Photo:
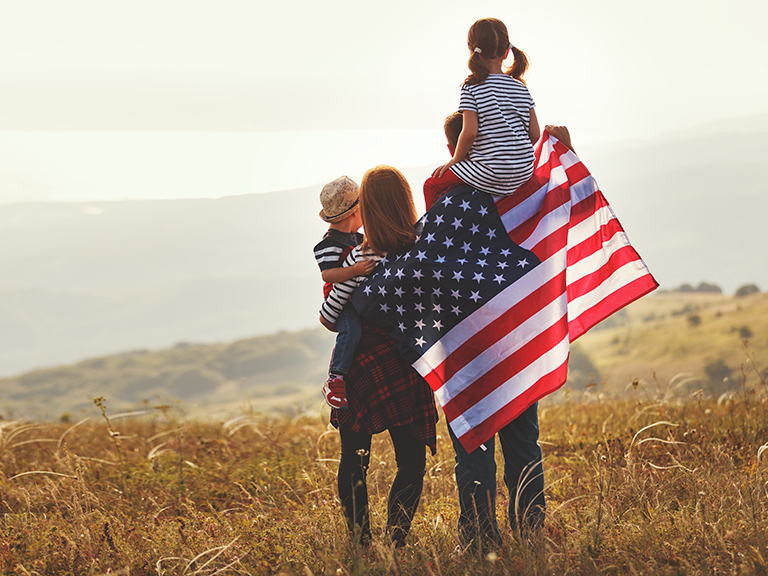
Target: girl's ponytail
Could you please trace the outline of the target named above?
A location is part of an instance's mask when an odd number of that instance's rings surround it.
[[[464,84],[469,85],[476,85],[483,84],[486,80],[490,71],[485,65],[480,57],[482,49],[476,46],[472,48],[472,52],[467,65],[472,73],[465,79]]]
[[[514,58],[513,65],[507,69],[505,73],[525,84],[523,77],[529,66],[529,61],[527,55],[521,50],[510,44],[510,47]]]

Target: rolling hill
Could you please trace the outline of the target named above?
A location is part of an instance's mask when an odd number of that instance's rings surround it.
[[[73,365],[37,370],[0,381],[3,392],[0,408],[10,416],[43,419],[73,418],[94,413],[93,398],[106,397],[112,411],[143,410],[156,405],[175,405],[190,414],[231,414],[246,409],[264,413],[299,406],[318,408],[324,406],[319,393],[327,368],[334,335],[321,328],[294,332],[283,332],[221,344],[180,344],[160,351],[138,350],[86,360]],[[619,393],[634,385],[637,390],[683,397],[698,389],[715,396],[735,387],[741,389],[745,378],[756,384],[756,371],[764,379],[768,365],[768,293],[757,293],[742,297],[686,292],[655,293],[633,304],[583,336],[572,348],[569,383],[550,398],[552,402],[572,394]]]

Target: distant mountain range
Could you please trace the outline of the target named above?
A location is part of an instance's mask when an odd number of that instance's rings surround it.
[[[298,190],[212,199],[51,204],[0,205],[0,376],[127,350],[169,347],[178,342],[219,342],[315,326],[321,295],[321,282],[310,250],[326,229],[319,217],[318,186]],[[768,229],[764,223],[768,202],[765,179],[768,117],[723,125],[716,125],[662,139],[603,147],[580,146],[575,137],[576,149],[592,171],[633,242],[664,289],[707,280],[731,293],[742,284],[755,283],[762,289],[768,288]],[[413,181],[414,192],[420,194],[420,182]]]
[[[0,375],[133,349],[166,347],[180,341],[215,342],[314,326],[322,297],[321,282],[311,250],[326,228],[318,216],[317,190],[309,189],[207,200],[111,202],[92,204],[26,204],[0,207]]]

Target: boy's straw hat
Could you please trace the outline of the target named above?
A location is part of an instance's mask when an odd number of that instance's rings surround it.
[[[319,214],[323,220],[329,223],[333,223],[341,221],[354,213],[358,206],[359,188],[357,184],[345,175],[340,177],[325,185],[320,194],[320,200],[323,207]]]

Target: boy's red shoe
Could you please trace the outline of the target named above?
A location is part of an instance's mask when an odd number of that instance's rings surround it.
[[[334,374],[329,374],[328,378],[323,387],[322,393],[326,402],[330,407],[343,410],[348,408],[346,393],[346,388],[343,376]]]

